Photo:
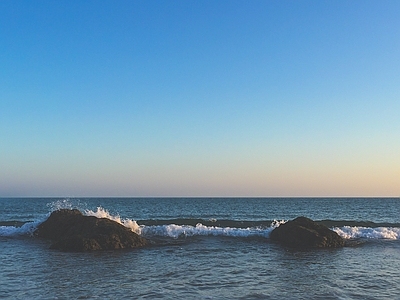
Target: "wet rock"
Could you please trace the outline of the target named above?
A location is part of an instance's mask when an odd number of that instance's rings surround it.
[[[336,233],[325,226],[305,217],[300,217],[281,225],[273,230],[270,235],[271,240],[277,241],[286,246],[297,248],[332,248],[345,246],[345,240]]]
[[[78,210],[61,209],[53,212],[46,221],[39,225],[34,234],[39,237],[49,239],[53,242],[50,248],[66,251],[83,251],[102,250],[129,249],[146,246],[150,243],[145,239],[124,226],[114,221],[104,218],[99,218],[92,216],[85,216]]]

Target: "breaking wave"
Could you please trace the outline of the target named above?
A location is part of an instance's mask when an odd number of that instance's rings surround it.
[[[180,225],[172,224],[168,225],[150,226],[142,226],[141,231],[142,235],[147,236],[158,236],[175,238],[197,236],[217,236],[240,237],[263,237],[268,238],[270,233],[273,229],[277,227],[285,221],[275,221],[268,228],[258,227],[238,228],[226,227],[206,226],[200,223],[196,224],[196,226],[186,225]]]
[[[114,215],[104,208],[98,206],[96,210],[87,209],[82,203],[73,203],[68,199],[51,202],[48,206],[52,212],[64,208],[70,209],[75,208],[81,209],[84,215],[110,219],[128,228],[134,232],[145,237],[167,237],[176,239],[181,238],[197,236],[215,236],[238,237],[261,237],[268,238],[272,230],[287,221],[281,220],[248,221],[208,219],[210,220],[196,219],[145,220],[134,220],[127,218],[122,218],[118,214]],[[336,232],[342,237],[346,239],[357,239],[361,238],[370,239],[377,239],[400,240],[400,224],[380,223],[353,221],[322,220],[318,222],[327,226]],[[16,221],[0,221],[0,237],[32,236],[38,225],[47,219],[51,212],[49,212],[46,216],[39,220],[26,222]]]
[[[231,227],[209,226],[202,223],[213,224],[222,224],[215,219],[210,220],[190,219],[160,220],[148,220],[140,221],[141,225],[138,224],[135,220],[127,219],[123,219],[118,215],[112,215],[105,209],[98,206],[96,211],[89,210],[85,210],[84,214],[88,216],[94,216],[100,218],[106,218],[117,222],[130,229],[134,232],[141,235],[149,237],[153,236],[177,238],[181,237],[200,236],[206,236],[210,235],[215,236],[245,237],[258,236],[268,238],[271,231],[286,221],[276,221],[268,222],[268,226],[265,226],[267,222],[257,222],[258,227],[243,227],[246,225],[252,224],[256,222],[246,222],[223,220],[223,224],[240,225],[237,227]],[[161,225],[154,225],[156,224],[163,224]]]
[[[332,230],[338,233],[342,237],[346,239],[366,238],[371,239],[381,239],[400,240],[400,228],[384,227],[371,228],[369,227],[357,227],[345,226],[340,228],[332,228]]]
[[[97,207],[97,211],[88,210],[84,210],[84,214],[88,216],[94,216],[98,218],[106,218],[114,221],[130,229],[134,232],[138,234],[141,234],[141,229],[137,223],[136,221],[129,219],[123,219],[118,215],[112,216],[108,211],[101,207]]]
[[[5,226],[7,225],[0,226],[0,236],[3,237],[8,237],[29,236],[33,236],[33,233],[36,229],[38,225],[44,221],[45,220],[39,220],[41,221],[27,222],[25,223],[20,226]]]

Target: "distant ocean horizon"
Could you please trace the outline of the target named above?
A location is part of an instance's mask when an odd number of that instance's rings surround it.
[[[400,299],[400,198],[394,197],[156,197],[98,197],[64,198],[19,197],[15,198],[0,198],[0,254],[2,265],[0,272],[0,297],[12,299],[117,299],[121,298],[150,299],[274,299],[280,297],[292,299]],[[49,249],[48,242],[31,236],[36,227],[48,217],[51,212],[61,208],[77,208],[85,214],[115,220],[146,238],[164,241],[159,246],[128,251],[114,251],[79,253],[67,253]],[[323,250],[294,250],[270,241],[269,235],[272,230],[283,223],[299,216],[305,216],[326,225],[344,238],[357,241],[357,246]]]

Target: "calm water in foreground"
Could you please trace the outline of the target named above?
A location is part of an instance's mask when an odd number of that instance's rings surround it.
[[[400,299],[400,198],[276,198],[177,198],[146,198],[32,199],[1,198],[0,203],[0,298],[19,299],[188,299]],[[77,208],[86,214],[114,219],[144,236],[160,242],[160,246],[126,251],[79,253],[66,253],[49,249],[49,243],[32,237],[31,233],[39,223],[46,219],[50,212],[60,208]],[[297,251],[283,247],[270,241],[269,232],[280,223],[301,215],[322,221],[345,238],[357,240],[357,246],[338,249]]]

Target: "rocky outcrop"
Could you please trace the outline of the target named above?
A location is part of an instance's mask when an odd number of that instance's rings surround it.
[[[141,247],[148,245],[148,241],[117,222],[104,218],[97,218],[93,216],[85,216],[78,210],[61,209],[53,212],[46,221],[40,224],[34,234],[39,237],[49,239],[53,242],[50,248],[66,251],[82,251],[103,250],[126,249]]]
[[[344,239],[340,237],[337,233],[325,226],[305,217],[300,217],[281,225],[273,230],[270,235],[271,240],[277,241],[286,246],[298,248],[328,248],[343,247],[345,243]]]

